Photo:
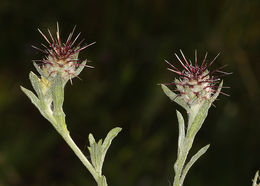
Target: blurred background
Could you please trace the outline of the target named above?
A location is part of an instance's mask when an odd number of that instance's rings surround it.
[[[223,91],[231,97],[221,95],[215,104],[216,108],[211,108],[208,117],[198,135],[191,152],[194,153],[203,146],[210,143],[210,149],[192,168],[186,178],[185,185],[189,186],[250,185],[256,170],[260,169],[260,124],[259,120],[260,42],[260,0],[197,0],[193,1],[141,0],[122,1],[118,0],[102,1],[77,0],[71,1],[46,0],[42,1],[0,0],[0,148],[0,186],[79,186],[83,185],[92,186],[96,185],[92,177],[54,129],[39,113],[20,89],[20,85],[32,89],[28,77],[30,71],[36,72],[31,61],[35,59],[42,59],[43,55],[31,47],[32,44],[38,46],[45,41],[36,29],[40,28],[46,34],[49,27],[52,32],[56,32],[56,21],[60,24],[61,36],[64,41],[75,25],[77,25],[76,32],[81,32],[87,44],[96,40],[96,44],[81,52],[80,57],[89,59],[96,69],[85,69],[80,75],[81,80],[76,79],[66,86],[64,109],[66,113],[68,126],[72,136],[87,157],[88,135],[91,131],[96,139],[104,138],[108,131],[114,127],[119,126],[124,128],[114,141],[106,156],[103,172],[111,186],[163,186],[171,185],[174,176],[173,165],[176,159],[178,129],[175,109],[185,114],[184,110],[169,100],[157,84],[171,81],[177,76],[168,70],[164,58],[180,67],[174,55],[182,49],[187,58],[194,59],[194,50],[197,49],[200,62],[208,50],[208,62],[221,52],[212,68],[228,64],[225,70],[234,74],[224,78],[224,85],[232,87]]]

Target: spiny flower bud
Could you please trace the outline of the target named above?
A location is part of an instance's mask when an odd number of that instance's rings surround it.
[[[191,60],[188,61],[181,50],[180,50],[183,60],[181,60],[175,52],[175,55],[182,66],[185,70],[180,70],[169,62],[165,60],[171,67],[167,69],[179,75],[179,79],[175,79],[175,81],[167,84],[176,84],[176,91],[179,97],[186,102],[190,106],[200,103],[205,100],[209,100],[215,93],[222,76],[228,75],[229,73],[221,71],[226,65],[220,67],[212,71],[207,70],[213,63],[219,55],[219,54],[208,64],[206,64],[207,52],[200,67],[197,61],[197,53],[195,50],[195,65],[192,64]],[[229,88],[227,87],[221,87],[224,88]],[[223,92],[219,92],[223,94]]]
[[[75,77],[78,77],[78,75],[83,68],[79,68],[84,66],[89,67],[94,67],[86,65],[86,60],[80,60],[78,57],[79,52],[83,50],[89,46],[96,42],[82,46],[84,47],[79,46],[83,43],[84,39],[77,44],[75,44],[81,33],[79,33],[73,40],[72,38],[75,30],[75,26],[72,31],[69,35],[65,43],[62,42],[60,38],[59,26],[57,22],[57,28],[56,37],[55,39],[48,28],[49,35],[51,39],[50,41],[39,28],[38,30],[48,44],[47,46],[42,43],[43,49],[33,46],[32,47],[40,51],[46,55],[44,59],[40,60],[35,60],[35,62],[41,62],[41,65],[36,64],[35,66],[41,75],[50,80],[50,79],[54,78],[59,74],[60,74],[65,83]]]

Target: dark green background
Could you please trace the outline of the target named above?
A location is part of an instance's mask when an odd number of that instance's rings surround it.
[[[107,1],[83,0],[64,1],[0,0],[0,155],[0,186],[70,186],[95,185],[92,177],[54,129],[40,114],[20,90],[19,85],[32,89],[28,77],[30,71],[36,72],[30,60],[43,58],[43,55],[32,49],[31,45],[39,46],[44,40],[37,31],[37,27],[46,32],[47,27],[55,32],[56,22],[60,23],[61,35],[64,40],[75,25],[87,42],[98,42],[80,54],[81,59],[88,58],[96,69],[85,69],[80,75],[82,81],[75,79],[72,85],[68,84],[66,88],[64,109],[67,115],[68,128],[76,142],[87,156],[88,136],[90,132],[97,138],[104,137],[111,128],[119,126],[124,129],[114,141],[108,152],[103,170],[110,186],[170,186],[173,179],[173,164],[176,158],[178,128],[175,109],[183,110],[165,96],[157,83],[171,82],[176,75],[166,70],[167,66],[163,59],[167,59],[180,66],[173,54],[182,48],[186,56],[193,59],[195,49],[197,49],[200,61],[207,50],[209,54],[209,60],[214,58],[217,53],[222,52],[213,67],[229,64],[225,71],[233,71],[233,75],[224,78],[224,84],[232,88],[224,91],[232,97],[220,96],[215,108],[211,108],[208,117],[198,135],[193,146],[192,153],[210,142],[211,146],[207,153],[196,163],[190,171],[185,182],[187,186],[240,186],[250,185],[256,170],[260,168],[260,124],[259,120],[260,42],[260,0],[197,0],[193,1],[133,0],[126,1],[114,0]]]

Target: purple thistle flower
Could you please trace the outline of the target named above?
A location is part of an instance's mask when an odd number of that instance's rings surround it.
[[[51,77],[55,77],[59,72],[65,80],[71,79],[78,76],[77,69],[82,66],[93,68],[94,67],[85,64],[86,61],[78,59],[79,52],[96,43],[94,42],[86,45],[80,46],[84,41],[83,38],[77,45],[76,43],[81,33],[79,33],[73,40],[73,36],[76,26],[74,27],[72,31],[69,35],[65,43],[62,42],[60,37],[59,26],[57,22],[57,28],[56,37],[55,39],[48,28],[48,32],[50,37],[50,41],[43,33],[39,28],[38,30],[45,40],[47,42],[47,46],[42,43],[43,49],[33,46],[32,47],[46,55],[44,59],[34,61],[43,63],[40,65],[41,69],[47,78]]]
[[[188,61],[181,50],[180,51],[181,55],[183,59],[182,59],[175,53],[176,58],[177,58],[184,70],[180,70],[169,62],[165,60],[171,67],[167,69],[179,75],[179,79],[175,79],[175,81],[167,84],[168,85],[174,84],[176,86],[176,90],[175,90],[178,94],[188,105],[192,105],[200,102],[204,100],[209,100],[213,95],[216,91],[221,80],[221,77],[227,75],[232,74],[221,70],[227,65],[224,65],[214,70],[209,71],[209,69],[217,58],[219,54],[208,64],[206,63],[207,53],[206,53],[204,58],[200,66],[198,65],[197,56],[197,51],[195,51],[195,62],[196,63],[192,64],[191,60]],[[224,88],[230,88],[228,87],[221,87]],[[225,95],[227,94],[220,92]]]

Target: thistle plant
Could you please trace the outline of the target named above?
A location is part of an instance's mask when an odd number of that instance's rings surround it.
[[[173,81],[173,82],[161,85],[164,92],[170,99],[178,104],[185,109],[187,113],[188,119],[186,125],[183,115],[176,109],[179,126],[178,149],[177,155],[177,159],[174,165],[175,177],[174,176],[173,186],[182,186],[186,175],[194,163],[206,152],[210,145],[207,145],[202,148],[187,162],[187,157],[192,146],[196,135],[202,126],[207,116],[209,109],[220,93],[224,94],[226,93],[221,92],[221,88],[228,88],[223,86],[223,82],[220,77],[230,74],[221,70],[225,67],[225,65],[211,71],[209,69],[217,58],[219,54],[208,64],[206,62],[207,56],[207,52],[200,66],[197,60],[197,53],[195,50],[195,63],[193,64],[190,60],[188,61],[181,50],[180,51],[183,60],[176,54],[175,55],[183,68],[183,70],[180,70],[175,66],[166,60],[166,61],[171,67],[167,69],[180,76]],[[165,85],[175,85],[176,89],[172,91]]]
[[[58,23],[57,23],[56,39],[48,29],[50,40],[46,37],[41,30],[38,30],[48,44],[46,45],[42,44],[43,48],[33,47],[46,55],[43,59],[33,61],[34,66],[40,75],[39,77],[31,71],[29,76],[32,86],[36,93],[36,94],[29,90],[21,86],[22,91],[26,94],[31,101],[37,108],[40,112],[42,116],[46,118],[63,138],[69,146],[92,175],[97,183],[98,186],[107,186],[106,178],[102,173],[102,168],[106,153],[114,137],[120,132],[121,128],[117,127],[111,130],[107,135],[103,142],[101,138],[97,143],[96,141],[91,133],[89,135],[89,140],[90,146],[88,147],[90,154],[90,162],[85,156],[74,142],[70,135],[65,119],[65,114],[63,110],[64,94],[64,88],[68,81],[72,83],[72,79],[78,76],[85,67],[93,68],[92,66],[86,65],[87,61],[79,59],[79,52],[94,44],[92,43],[81,46],[84,40],[84,39],[77,43],[80,33],[73,39],[73,35],[75,30],[75,26],[64,44],[61,40]]]

